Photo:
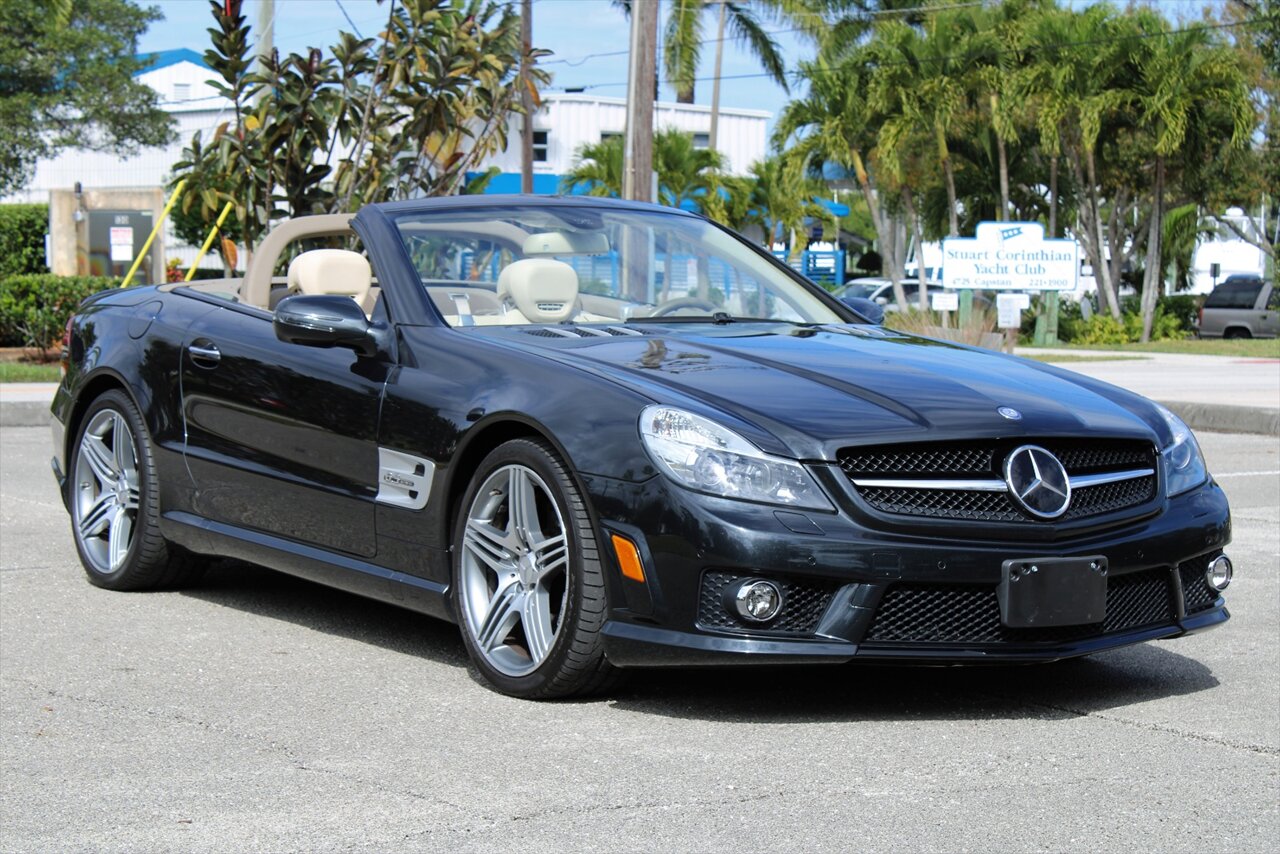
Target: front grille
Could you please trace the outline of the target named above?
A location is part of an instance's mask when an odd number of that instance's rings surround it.
[[[991,586],[907,583],[896,584],[887,591],[865,638],[864,643],[909,644],[947,643],[981,644],[1062,643],[1120,631],[1173,622],[1175,617],[1169,569],[1155,569],[1108,578],[1106,616],[1103,622],[1079,626],[1013,629],[1001,625],[999,604],[995,588]]]
[[[1214,607],[1220,594],[1210,586],[1205,578],[1205,571],[1210,561],[1217,556],[1218,552],[1197,557],[1180,563],[1178,569],[1182,583],[1186,615],[1197,613]]]
[[[927,517],[1006,522],[1027,521],[1027,517],[1016,509],[1007,493],[958,490],[924,489],[893,487],[860,487],[859,491],[865,501],[880,512]]]
[[[850,480],[929,479],[939,480],[958,479],[1003,480],[1003,460],[1019,444],[1034,443],[1055,454],[1071,477],[1156,468],[1154,449],[1149,442],[1129,440],[1047,440],[1014,440],[845,448],[838,453],[839,464]],[[1022,511],[1004,491],[922,488],[903,483],[891,486],[873,485],[856,486],[859,495],[872,508],[883,513],[921,517],[1004,523],[1032,523],[1038,520]],[[1152,475],[1110,483],[1076,488],[1063,520],[1072,520],[1119,512],[1146,504],[1156,496],[1156,478]]]
[[[774,620],[764,624],[745,622],[724,606],[724,592],[729,585],[751,578],[763,578],[758,575],[746,575],[717,571],[708,571],[703,576],[700,594],[697,621],[700,628],[714,630],[747,631],[791,635],[812,635],[838,586],[834,583],[808,580],[801,582],[769,577],[780,589],[784,598],[782,610]]]

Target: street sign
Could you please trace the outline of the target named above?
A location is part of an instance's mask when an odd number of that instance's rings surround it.
[[[1045,239],[1042,224],[1027,222],[984,222],[978,225],[975,238],[944,238],[943,243],[943,287],[949,289],[1003,290],[1074,290],[1077,286],[1079,255],[1077,242],[1070,239]]]
[[[958,310],[959,304],[959,294],[954,292],[935,292],[930,295],[931,303],[931,308],[935,311],[954,311]]]
[[[998,327],[1003,328],[1016,328],[1021,326],[1021,311],[1030,307],[1030,296],[1024,293],[1001,293],[996,295],[998,320]]]

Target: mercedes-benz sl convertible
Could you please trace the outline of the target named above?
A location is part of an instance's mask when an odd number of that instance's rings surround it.
[[[1127,391],[1043,364],[896,332],[874,324],[750,243],[701,217],[666,208],[593,199],[463,197],[371,205],[356,214],[285,221],[262,242],[244,279],[112,290],[87,301],[67,326],[66,375],[54,399],[54,466],[89,581],[106,589],[133,590],[191,582],[209,556],[233,557],[457,622],[478,674],[497,690],[532,699],[599,691],[627,666],[900,661],[939,663],[1050,661],[1201,630],[1227,621],[1229,508],[1189,429],[1167,409]]]

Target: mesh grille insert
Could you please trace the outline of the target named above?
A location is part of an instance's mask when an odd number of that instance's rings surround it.
[[[1187,615],[1210,609],[1215,606],[1220,594],[1209,585],[1205,578],[1205,571],[1208,565],[1220,552],[1215,552],[1181,562],[1178,567],[1183,589],[1185,611]]]
[[[908,644],[941,643],[990,644],[1017,643],[1059,643],[1174,621],[1174,614],[1169,569],[1155,569],[1108,578],[1107,613],[1103,622],[1089,625],[1022,629],[1012,629],[1001,625],[999,604],[994,586],[900,583],[887,591],[864,641],[869,643]]]

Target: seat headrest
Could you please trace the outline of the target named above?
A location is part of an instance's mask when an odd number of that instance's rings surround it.
[[[575,312],[579,291],[577,273],[567,264],[552,259],[531,258],[512,262],[501,271],[497,285],[498,298],[510,301],[520,313],[532,323],[556,323],[569,319]]]
[[[360,303],[368,293],[372,284],[372,272],[368,260],[361,254],[350,250],[334,249],[317,249],[304,252],[296,257],[290,264],[288,270],[288,291],[305,294],[330,295],[348,295]]]

